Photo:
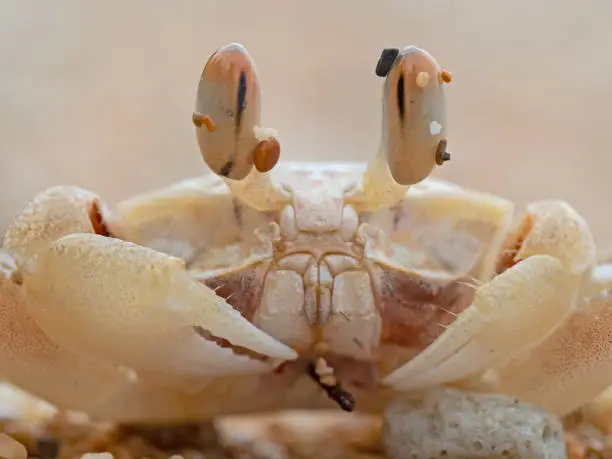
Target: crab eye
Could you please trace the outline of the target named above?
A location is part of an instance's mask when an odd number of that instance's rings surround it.
[[[196,128],[197,141],[204,160],[217,175],[234,180],[243,180],[253,169],[253,153],[260,140],[256,138],[255,131],[259,126],[260,118],[260,89],[255,65],[244,47],[236,43],[232,43],[221,48],[210,57],[205,66],[199,82],[196,97],[195,110],[192,120]]]
[[[393,65],[396,59],[400,52],[399,48],[386,48],[382,50],[382,51],[376,66],[375,72],[377,76],[382,77],[386,77]]]
[[[385,124],[384,147],[390,172],[395,182],[401,185],[411,185],[419,182],[428,176],[435,166],[449,160],[450,156],[446,149],[446,110],[443,86],[449,78],[445,72],[441,70],[434,58],[428,52],[413,46],[405,48],[395,56],[390,68],[387,68],[392,55],[391,51],[383,52],[380,59],[387,62],[379,65],[384,70],[388,70],[386,76],[383,109]]]

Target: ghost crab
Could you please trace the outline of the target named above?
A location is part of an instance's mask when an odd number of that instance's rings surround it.
[[[88,412],[93,418],[129,421],[172,421],[285,408],[325,408],[334,406],[321,389],[345,408],[379,413],[397,392],[423,390],[440,384],[510,394],[563,414],[594,397],[612,381],[610,275],[606,266],[597,267],[593,239],[583,219],[565,202],[550,200],[532,203],[516,226],[510,201],[427,177],[435,166],[448,160],[443,86],[452,79],[427,52],[414,47],[383,50],[375,72],[384,79],[382,140],[379,152],[370,164],[277,164],[281,148],[274,131],[260,127],[260,89],[254,64],[242,45],[230,44],[211,55],[200,78],[193,121],[201,154],[213,173],[124,201],[111,211],[93,191],[61,185],[42,192],[17,216],[6,232],[0,280],[0,312],[4,331],[0,346],[0,368],[5,379],[62,408]]]

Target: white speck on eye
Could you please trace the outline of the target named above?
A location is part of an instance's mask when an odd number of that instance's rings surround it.
[[[441,132],[442,128],[442,127],[438,122],[434,121],[432,121],[429,126],[431,135],[437,135]]]
[[[278,138],[278,133],[275,129],[271,128],[263,128],[256,126],[253,128],[253,132],[255,136],[259,141],[267,139],[272,137],[277,138]]]
[[[430,77],[429,73],[425,72],[420,72],[417,74],[416,81],[417,85],[422,88],[426,87],[428,84]]]

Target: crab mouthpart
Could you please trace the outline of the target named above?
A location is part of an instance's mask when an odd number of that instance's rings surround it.
[[[353,395],[344,389],[342,387],[333,374],[333,369],[329,366],[324,358],[321,357],[317,359],[316,363],[311,362],[308,366],[308,374],[326,393],[329,398],[337,403],[342,410],[349,412],[354,411],[356,402]]]

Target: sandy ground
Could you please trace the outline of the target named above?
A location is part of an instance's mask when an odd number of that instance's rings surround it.
[[[69,183],[96,189],[112,204],[125,197],[204,171],[190,120],[198,76],[210,52],[231,40],[244,43],[258,64],[264,92],[264,121],[279,130],[285,159],[369,160],[379,141],[381,80],[374,76],[373,69],[382,47],[415,44],[430,51],[455,77],[448,91],[451,163],[435,174],[514,199],[522,205],[528,200],[557,197],[569,200],[590,221],[601,248],[612,248],[610,208],[610,120],[612,54],[611,3],[604,0],[582,2],[528,1],[362,1],[206,1],[148,2],[143,0],[94,2],[70,1],[0,0],[0,231],[37,191],[54,184]]]

